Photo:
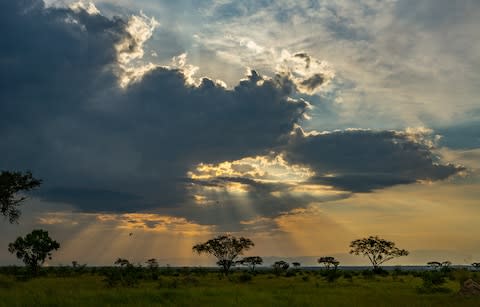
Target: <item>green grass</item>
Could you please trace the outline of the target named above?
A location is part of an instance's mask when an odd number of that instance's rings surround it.
[[[233,274],[231,280],[219,278],[218,273],[211,273],[194,276],[161,276],[158,281],[142,281],[134,288],[118,287],[108,288],[103,281],[102,276],[88,274],[74,277],[39,277],[24,281],[18,281],[11,277],[0,275],[0,306],[206,306],[380,306],[480,306],[480,297],[463,297],[458,295],[459,281],[448,280],[445,286],[450,289],[451,293],[420,294],[417,289],[423,283],[420,278],[409,275],[400,276],[395,280],[392,276],[378,277],[372,279],[355,276],[352,281],[341,278],[333,283],[329,283],[316,273],[307,272],[293,277],[277,277],[270,274],[259,274],[250,281],[245,283],[238,282],[239,273]],[[302,280],[303,276],[308,276],[308,280]]]

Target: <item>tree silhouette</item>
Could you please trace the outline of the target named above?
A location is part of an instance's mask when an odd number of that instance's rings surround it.
[[[159,268],[159,266],[158,262],[155,258],[151,258],[146,261],[147,267],[152,270],[154,270],[158,268]]]
[[[333,266],[335,270],[336,270],[340,262],[333,257],[329,256],[324,256],[326,257],[320,257],[317,261],[319,264],[323,264],[327,270],[331,270],[329,269]]]
[[[287,271],[289,267],[289,265],[286,261],[280,260],[281,261],[276,261],[272,266],[274,273],[278,276],[283,271]]]
[[[300,268],[301,264],[302,263],[296,262],[292,262],[292,266],[297,270]]]
[[[442,263],[435,261],[431,261],[427,263],[428,266],[435,270],[436,270],[442,266]]]
[[[0,211],[3,216],[8,219],[10,223],[14,223],[18,222],[21,212],[18,208],[22,202],[27,198],[25,196],[18,197],[16,193],[23,191],[29,191],[37,187],[41,184],[41,180],[35,179],[31,172],[27,171],[24,175],[22,172],[16,172],[2,171],[0,174]]]
[[[129,262],[129,260],[122,258],[117,258],[117,260],[113,263],[116,265],[118,265],[123,268],[126,267],[134,266]]]
[[[371,236],[367,238],[358,239],[351,242],[350,247],[350,254],[367,256],[372,264],[375,271],[377,271],[380,269],[380,265],[384,263],[397,257],[406,256],[410,253],[406,250],[397,248],[394,242],[382,239],[377,236]]]
[[[475,262],[471,264],[472,266],[475,270],[479,270],[480,268],[480,262]]]
[[[255,270],[256,265],[260,265],[263,263],[263,259],[261,257],[257,256],[249,256],[237,261],[237,263],[243,265],[247,265],[250,269],[252,273],[256,271]]]
[[[22,259],[25,264],[35,273],[37,272],[39,267],[45,262],[46,258],[51,259],[52,251],[60,249],[60,244],[49,237],[48,231],[37,229],[28,234],[24,237],[19,237],[12,243],[10,243],[8,249],[10,253],[15,253],[17,258]]]
[[[231,235],[226,234],[224,235],[220,235],[204,243],[193,246],[191,249],[199,255],[203,253],[208,254],[215,256],[218,260],[217,265],[221,267],[224,274],[228,275],[231,267],[235,265],[235,260],[238,256],[243,254],[244,251],[249,249],[255,245],[250,239],[242,237],[238,238]]]

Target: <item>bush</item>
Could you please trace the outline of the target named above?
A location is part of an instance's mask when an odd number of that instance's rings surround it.
[[[471,278],[471,274],[468,270],[464,269],[457,269],[459,270],[455,270],[450,273],[449,276],[452,279],[450,280],[455,280],[459,282],[460,286],[463,286],[464,282],[469,279]]]
[[[104,281],[108,287],[122,286],[129,287],[134,287],[138,286],[139,280],[141,277],[141,268],[135,267],[132,265],[126,267],[120,268],[113,268],[105,271],[104,276],[105,276]]]
[[[286,272],[285,276],[288,277],[292,277],[296,276],[296,272],[292,270],[290,270]]]
[[[364,270],[363,272],[362,270],[362,274],[361,272],[363,278],[366,279],[374,279],[375,277],[375,273],[373,271],[369,270]]]
[[[422,278],[423,282],[421,286],[417,289],[419,293],[427,294],[430,293],[448,293],[452,291],[450,289],[442,286],[446,281],[445,278],[445,273],[440,271],[429,271],[427,272],[423,272]]]
[[[384,269],[380,267],[375,269],[374,268],[373,272],[375,275],[382,276],[384,277],[389,275],[388,271],[384,270]]]
[[[335,270],[330,270],[326,271],[324,275],[323,275],[327,282],[333,283],[334,282],[341,277],[341,273]]]

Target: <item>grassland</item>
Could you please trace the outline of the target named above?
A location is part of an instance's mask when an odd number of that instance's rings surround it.
[[[356,273],[343,273],[336,281],[330,282],[318,272],[310,271],[302,271],[277,276],[267,271],[247,278],[246,273],[235,272],[228,279],[215,272],[208,272],[185,270],[166,274],[160,274],[150,278],[138,278],[127,286],[123,284],[112,285],[106,282],[105,272],[85,272],[78,274],[48,272],[34,278],[20,278],[11,274],[0,274],[0,306],[480,306],[480,297],[467,297],[457,294],[460,287],[460,280],[467,278],[470,273],[463,272],[450,274],[443,285],[441,292],[435,291],[424,293],[418,290],[425,284],[422,277],[414,273],[390,274],[381,276]]]

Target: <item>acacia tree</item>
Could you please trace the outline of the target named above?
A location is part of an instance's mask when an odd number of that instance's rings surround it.
[[[116,265],[118,265],[123,268],[128,267],[134,266],[130,263],[130,261],[129,260],[122,258],[117,258],[117,260],[113,263]]]
[[[263,259],[261,257],[257,256],[248,256],[250,257],[246,257],[236,262],[239,264],[244,265],[245,265],[249,267],[252,273],[256,271],[255,270],[256,265],[260,265],[263,263]]]
[[[333,257],[329,256],[324,256],[326,257],[320,257],[317,261],[319,264],[323,264],[327,270],[331,270],[329,269],[333,266],[335,270],[336,270],[340,262]]]
[[[471,264],[472,266],[475,270],[479,270],[480,268],[480,262],[475,262]]]
[[[224,274],[228,275],[231,267],[235,265],[235,261],[239,255],[242,255],[244,251],[249,249],[255,245],[250,239],[242,237],[238,238],[231,235],[226,234],[224,235],[220,235],[203,243],[195,245],[191,249],[199,255],[203,253],[212,255],[217,258],[217,265],[221,267]]]
[[[272,266],[274,272],[277,276],[280,275],[281,272],[286,271],[287,271],[289,267],[290,267],[288,262],[281,260],[280,261],[276,261]]]
[[[12,243],[10,243],[8,249],[11,254],[15,253],[17,258],[22,259],[25,264],[35,273],[37,272],[39,267],[44,263],[47,258],[52,260],[52,251],[60,249],[60,244],[49,237],[48,231],[37,229],[28,234],[24,237],[19,237]]]
[[[37,187],[41,184],[41,180],[34,178],[31,172],[28,171],[24,173],[18,172],[2,171],[0,174],[0,211],[3,216],[8,219],[10,223],[18,222],[21,212],[18,208],[22,202],[27,198],[23,196],[18,197],[16,193],[23,191],[29,191]]]
[[[410,253],[406,250],[397,248],[394,242],[382,239],[377,236],[369,236],[371,237],[354,240],[350,244],[350,254],[367,256],[372,264],[375,271],[379,270],[381,264],[400,256],[406,256]]]
[[[428,266],[435,270],[436,270],[442,266],[442,263],[435,261],[431,261],[427,263]]]
[[[159,264],[157,260],[155,258],[151,258],[146,261],[147,267],[152,270],[155,270],[159,268]]]

